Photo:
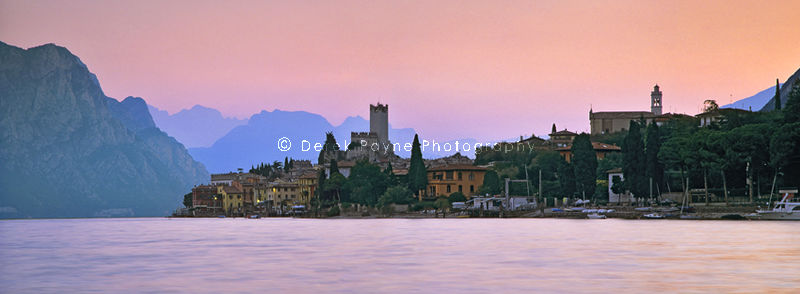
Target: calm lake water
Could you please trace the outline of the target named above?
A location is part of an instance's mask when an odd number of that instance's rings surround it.
[[[186,219],[143,218],[135,219],[0,220],[0,293],[184,292],[249,293],[428,293],[591,292],[604,293],[627,292],[779,292],[796,293],[800,287],[800,222],[625,220],[507,219],[360,219],[356,220],[282,219]]]

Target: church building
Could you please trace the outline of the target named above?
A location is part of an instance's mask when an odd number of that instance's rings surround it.
[[[637,121],[643,119],[649,123],[658,117],[662,115],[662,93],[658,85],[655,85],[651,95],[651,109],[649,112],[645,111],[625,111],[603,112],[594,112],[590,109],[589,116],[592,135],[596,135],[609,134],[625,130],[629,127],[631,119]]]

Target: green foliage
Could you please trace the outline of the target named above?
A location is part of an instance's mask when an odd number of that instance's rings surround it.
[[[325,160],[325,154],[330,154],[340,150],[340,149],[332,132],[326,132],[326,138],[325,142],[322,147],[322,148],[318,157],[318,164],[324,164]]]
[[[413,194],[407,187],[398,185],[390,187],[383,193],[379,199],[378,204],[381,208],[389,205],[393,203],[396,204],[407,204],[411,202],[413,198]]]
[[[443,210],[451,208],[452,206],[449,200],[445,197],[438,197],[434,202],[434,207],[437,209]]]
[[[389,179],[385,173],[381,170],[379,166],[370,163],[366,160],[359,160],[351,169],[349,177],[344,185],[343,189],[345,193],[344,201],[371,206],[375,206],[378,202],[378,197],[386,192]]]
[[[188,208],[193,206],[192,194],[194,193],[190,192],[183,196],[183,205]]]
[[[409,189],[415,193],[426,188],[427,184],[427,173],[423,158],[422,159],[421,147],[418,136],[416,133],[413,141],[411,154],[410,163],[408,174],[408,183]]]
[[[604,158],[597,161],[598,165],[596,173],[596,180],[607,180],[608,175],[607,172],[609,170],[618,168],[622,168],[623,164],[623,158],[622,154],[618,153],[608,153]]]
[[[783,123],[786,124],[800,122],[800,82],[795,81],[792,86],[790,94],[788,95],[786,104],[784,108],[783,115]]]
[[[336,174],[340,174],[340,172],[338,168],[338,163],[335,159],[331,159],[330,164],[329,170],[331,175]]]
[[[781,103],[780,94],[780,84],[778,79],[776,79],[776,94],[774,98],[775,102],[775,110],[780,111],[782,107]]]
[[[646,127],[645,158],[645,177],[648,181],[649,186],[649,179],[652,179],[654,187],[660,187],[664,181],[663,179],[664,167],[658,157],[660,151],[661,141],[660,133],[658,125],[654,123],[652,123]],[[657,191],[659,189],[653,188]]]
[[[497,173],[493,170],[489,170],[485,173],[483,183],[479,190],[481,194],[486,194],[495,195],[500,193],[501,188],[500,179]]]
[[[648,195],[648,188],[644,178],[646,166],[646,161],[643,143],[639,123],[631,120],[628,134],[625,139],[622,149],[623,155],[623,165],[624,183],[627,190],[637,197],[644,197]]]
[[[595,151],[594,150],[588,134],[583,133],[575,137],[572,146],[572,160],[573,170],[575,177],[576,191],[582,195],[590,196],[594,195],[596,183],[596,173],[598,164]]]
[[[429,209],[433,209],[434,207],[434,202],[432,201],[421,201],[423,202],[418,202],[413,205],[412,208],[413,211],[420,211],[424,209],[426,210]]]
[[[576,190],[576,183],[573,165],[567,162],[562,158],[560,166],[558,171],[557,178],[559,182],[562,196],[572,198],[575,196]]]
[[[328,217],[332,217],[339,216],[340,214],[340,210],[338,206],[333,206],[326,212],[326,216]]]
[[[324,190],[324,194],[328,198],[324,200],[332,201],[341,202],[341,192],[343,188],[347,181],[347,179],[340,173],[331,173],[330,177],[325,181]]]
[[[464,194],[460,192],[454,192],[448,196],[448,200],[450,203],[459,202],[466,202],[467,200]]]

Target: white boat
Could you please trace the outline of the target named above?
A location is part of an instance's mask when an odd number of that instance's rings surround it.
[[[763,220],[800,220],[800,202],[792,202],[793,199],[798,190],[794,189],[795,190],[783,190],[779,191],[784,194],[781,200],[770,210],[757,210],[757,215],[755,218]]]
[[[651,214],[646,214],[642,217],[649,219],[661,219],[665,218],[665,216],[661,214],[657,213],[649,213]]]
[[[606,216],[601,214],[595,213],[590,213],[592,214],[587,214],[587,218],[590,219],[606,219]]]

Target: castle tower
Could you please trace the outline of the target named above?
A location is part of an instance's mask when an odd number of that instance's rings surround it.
[[[388,143],[388,106],[377,102],[377,105],[370,105],[370,116],[369,120],[370,124],[370,132],[376,134],[378,138],[381,143]]]
[[[657,84],[654,86],[654,90],[651,93],[651,112],[656,115],[661,115],[662,113],[662,93],[660,90],[659,86]]]

